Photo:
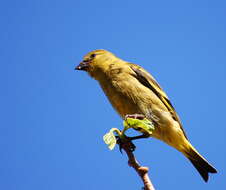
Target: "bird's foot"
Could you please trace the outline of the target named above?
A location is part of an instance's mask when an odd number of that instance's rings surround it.
[[[136,147],[133,143],[131,139],[129,139],[131,138],[124,135],[123,138],[121,138],[118,136],[116,136],[117,142],[118,146],[119,144],[119,149],[122,154],[122,149],[126,149],[132,152],[135,151]]]
[[[126,137],[131,141],[145,138],[149,138],[151,136],[148,134],[142,134],[142,135],[131,137]]]

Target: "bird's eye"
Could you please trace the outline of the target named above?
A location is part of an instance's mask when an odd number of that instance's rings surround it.
[[[90,58],[94,58],[96,55],[97,54],[92,54],[91,53]]]

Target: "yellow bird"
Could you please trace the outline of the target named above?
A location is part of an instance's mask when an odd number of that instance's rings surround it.
[[[166,94],[152,76],[140,66],[125,61],[117,57],[109,51],[103,50],[95,50],[85,55],[83,61],[74,69],[86,71],[92,78],[98,81],[104,92],[108,98],[112,105],[122,118],[129,114],[141,114],[153,122],[155,126],[152,136],[153,137],[163,141],[169,145],[175,148],[186,156],[191,162],[206,182],[208,181],[209,173],[217,173],[216,169],[208,163],[206,159],[202,157],[189,141],[182,126],[180,119]]]

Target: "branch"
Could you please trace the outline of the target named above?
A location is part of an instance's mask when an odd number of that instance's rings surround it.
[[[132,115],[127,115],[123,123],[124,127],[124,128],[121,132],[118,128],[113,128],[106,134],[103,137],[104,142],[107,144],[109,149],[112,150],[115,146],[116,142],[119,146],[121,152],[122,148],[126,153],[128,157],[128,162],[129,166],[133,167],[142,180],[144,185],[144,190],[155,190],[148,175],[148,167],[140,166],[133,153],[136,147],[135,146],[132,142],[133,138],[134,139],[146,138],[150,136],[155,128],[153,123],[147,119],[142,115],[142,118],[140,114],[134,114]],[[131,128],[132,128],[139,131],[144,134],[139,136],[133,137],[127,137],[124,132]],[[115,136],[114,132],[118,134],[118,136]]]
[[[119,144],[120,148],[124,150],[126,153],[128,157],[128,164],[129,166],[134,168],[137,173],[141,178],[141,179],[143,182],[144,186],[144,190],[155,190],[155,189],[149,177],[148,172],[148,167],[140,166],[140,165],[136,159],[134,153],[133,155],[134,146],[131,141],[127,140],[125,141],[124,141]]]

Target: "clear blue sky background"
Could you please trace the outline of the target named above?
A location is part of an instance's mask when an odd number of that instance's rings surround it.
[[[225,109],[226,105],[226,1],[196,1],[174,1],[124,1],[116,0],[112,1],[100,0],[31,1],[27,0],[15,1],[1,1],[0,10],[0,45],[1,79],[0,164],[0,190],[45,190],[106,189],[111,190],[140,189],[142,185],[136,174],[127,164],[126,156],[119,153],[118,149],[109,152],[101,137],[112,127],[122,127],[122,121],[112,108],[96,82],[83,72],[74,71],[74,67],[81,61],[84,54],[94,49],[106,49],[111,51],[121,58],[141,65],[153,74],[168,94],[180,116],[188,136],[192,143],[218,170],[219,174],[210,176],[210,182],[206,184],[185,157],[175,150],[161,142],[154,139],[142,140],[137,142],[136,156],[142,164],[151,167],[150,176],[157,190],[171,189],[186,190],[194,189],[217,190],[226,189],[226,113]]]

